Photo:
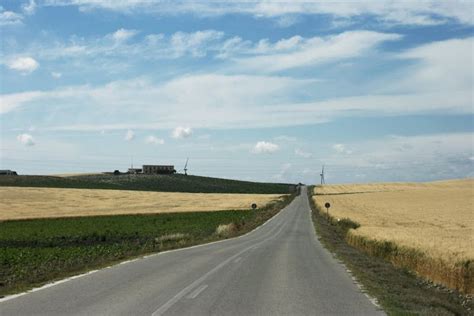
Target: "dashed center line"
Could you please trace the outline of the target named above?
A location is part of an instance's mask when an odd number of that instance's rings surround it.
[[[203,284],[194,291],[188,296],[186,297],[189,299],[193,299],[195,298],[209,286],[205,284]]]
[[[156,311],[152,313],[152,316],[162,315],[170,308],[182,298],[184,297],[197,286],[206,280],[210,276],[215,273],[226,265],[250,250],[255,248],[261,245],[271,239],[274,238],[282,232],[286,225],[287,224],[283,223],[282,224],[273,228],[266,234],[264,239],[253,245],[245,248],[236,254],[227,259],[223,261],[212,269],[193,282],[182,290],[160,307]],[[275,233],[274,232],[275,230],[279,230]],[[196,289],[193,293],[197,291]]]

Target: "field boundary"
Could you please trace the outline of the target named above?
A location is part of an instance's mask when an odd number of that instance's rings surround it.
[[[472,297],[420,277],[405,267],[397,266],[381,256],[373,255],[363,249],[349,243],[348,238],[349,231],[361,225],[348,219],[337,220],[329,215],[329,221],[326,212],[321,210],[313,199],[313,187],[308,187],[308,197],[311,209],[313,223],[319,239],[325,247],[344,263],[369,294],[374,297],[389,315],[425,314],[440,315],[471,315],[474,310],[474,302]]]
[[[415,272],[422,277],[426,278],[433,282],[449,287],[465,294],[473,294],[474,288],[474,266],[472,261],[467,260],[450,264],[440,258],[433,258],[416,249],[402,246],[390,241],[381,241],[362,236],[355,235],[352,229],[346,233],[346,240],[349,244],[366,252],[370,255],[380,257],[390,262],[398,267],[407,268]]]

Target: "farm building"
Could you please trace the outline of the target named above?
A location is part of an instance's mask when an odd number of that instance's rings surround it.
[[[139,174],[143,172],[141,168],[129,168],[128,171],[129,174]]]
[[[173,165],[143,165],[143,173],[146,174],[171,174],[176,173],[176,171]]]

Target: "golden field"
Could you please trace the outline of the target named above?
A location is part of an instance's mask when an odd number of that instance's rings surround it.
[[[139,191],[84,189],[42,188],[8,187],[0,187],[0,220],[59,217],[129,214],[142,214],[180,212],[213,211],[226,210],[243,210],[250,209],[252,203],[256,203],[260,207],[274,200],[278,200],[281,195],[263,194],[228,194],[200,193],[174,193]]]
[[[383,255],[397,265],[410,268],[432,280],[466,292],[473,292],[474,232],[474,179],[465,179],[424,183],[387,183],[373,184],[327,185],[315,188],[315,200],[322,210],[325,202],[331,202],[330,214],[335,218],[348,218],[360,224],[358,229],[349,231],[347,238],[348,242],[371,253]],[[385,247],[382,252],[381,247]]]

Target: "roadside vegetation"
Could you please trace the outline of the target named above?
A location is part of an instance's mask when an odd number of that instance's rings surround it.
[[[118,190],[85,189],[45,188],[16,187],[0,187],[0,220],[44,218],[131,214],[150,214],[165,213],[234,210],[249,210],[253,202],[262,207],[271,201],[280,199],[282,195],[272,194],[189,193]]]
[[[67,188],[97,189],[136,190],[143,191],[176,192],[205,193],[241,193],[264,194],[285,194],[289,193],[289,184],[264,183],[234,180],[178,174],[168,175],[119,175],[98,174],[94,175],[83,175],[66,177],[52,176],[0,176],[0,186]]]
[[[471,296],[435,283],[420,277],[415,272],[405,267],[395,265],[383,255],[394,250],[390,243],[379,244],[379,251],[371,252],[363,247],[351,244],[350,232],[358,230],[362,228],[361,224],[351,219],[333,216],[333,204],[329,211],[329,219],[326,214],[326,209],[320,206],[326,202],[328,196],[324,196],[320,199],[314,195],[313,189],[309,188],[308,193],[312,210],[312,216],[315,228],[322,243],[340,259],[346,265],[368,293],[375,298],[389,315],[472,315],[474,310],[474,303]]]
[[[246,233],[265,222],[293,200],[294,195],[285,195],[279,200],[270,203],[262,208],[251,210],[234,210],[211,212],[168,213],[152,215],[125,215],[26,220],[14,220],[0,222],[0,296],[25,290],[53,280],[109,265],[123,260],[151,253],[194,245],[232,237]]]

